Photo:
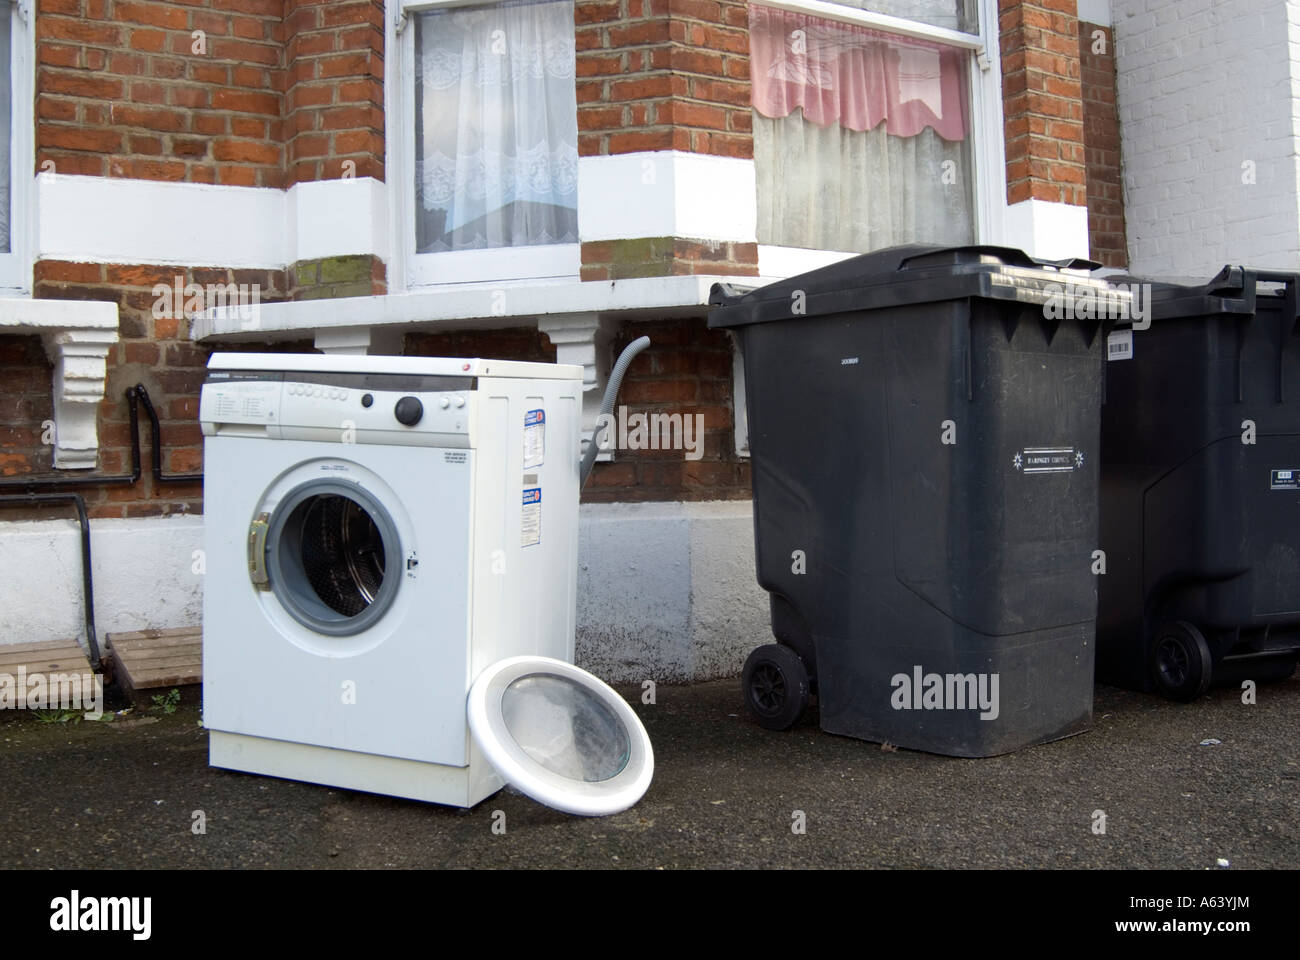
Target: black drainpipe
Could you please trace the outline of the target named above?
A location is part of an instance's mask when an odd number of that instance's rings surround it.
[[[138,384],[133,388],[149,419],[151,427],[151,457],[152,473],[155,485],[166,483],[202,482],[205,476],[201,473],[193,474],[164,475],[162,467],[162,442],[159,421],[144,384]]]
[[[43,503],[70,502],[76,507],[80,528],[85,622],[92,669],[99,670],[100,654],[94,620],[93,586],[89,522],[84,499],[78,492],[63,492],[77,488],[131,486],[141,477],[141,457],[137,405],[144,387],[132,387],[125,391],[128,402],[131,436],[132,470],[130,474],[106,476],[99,474],[76,476],[37,476],[0,480],[0,506],[29,505]],[[155,463],[158,459],[158,434],[156,424],[153,432]]]
[[[81,549],[84,601],[84,619],[92,670],[98,671],[100,667],[100,656],[94,620],[94,608],[91,563],[90,529],[84,499],[78,492],[56,493],[0,494],[0,505],[70,502],[76,506],[81,534]]]

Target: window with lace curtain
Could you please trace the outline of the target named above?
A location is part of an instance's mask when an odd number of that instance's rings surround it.
[[[751,3],[749,10],[752,97],[759,243],[829,251],[865,252],[907,242],[969,243],[975,240],[975,181],[971,97],[972,44],[944,43],[946,36],[978,33],[977,11],[972,0],[861,0],[843,5],[940,29],[899,32],[878,17],[872,26]]]
[[[414,14],[414,252],[416,257],[508,249],[524,264],[529,250],[577,245],[577,137],[573,0],[509,1],[480,6],[434,9]],[[432,257],[434,279],[466,279],[464,272],[440,270]]]

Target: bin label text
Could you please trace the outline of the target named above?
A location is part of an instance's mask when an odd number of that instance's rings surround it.
[[[1084,452],[1073,447],[1026,447],[1015,453],[1012,459],[1013,468],[1017,471],[1026,474],[1061,473],[1071,472],[1082,467],[1085,459]]]

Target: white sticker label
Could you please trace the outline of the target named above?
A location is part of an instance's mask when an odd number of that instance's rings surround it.
[[[1073,447],[1027,447],[1015,452],[1011,463],[1015,471],[1025,474],[1066,473],[1082,468],[1085,458],[1083,451]]]
[[[542,493],[540,487],[523,488],[521,530],[521,546],[525,547],[540,544],[541,499]]]
[[[1132,359],[1134,355],[1133,334],[1131,329],[1117,330],[1109,334],[1107,342],[1107,360],[1111,361]]]
[[[528,411],[525,416],[524,437],[523,467],[527,469],[542,465],[544,458],[544,447],[545,417],[544,410],[539,409]]]

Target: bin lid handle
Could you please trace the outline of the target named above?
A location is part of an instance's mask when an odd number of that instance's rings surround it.
[[[900,271],[918,260],[928,259],[947,254],[973,252],[995,256],[1006,265],[1027,267],[1040,266],[1058,269],[1068,269],[1095,270],[1101,267],[1101,263],[1083,257],[1073,257],[1057,260],[1034,257],[1018,248],[996,245],[983,244],[957,247],[944,247],[927,250],[903,258],[899,265]]]

